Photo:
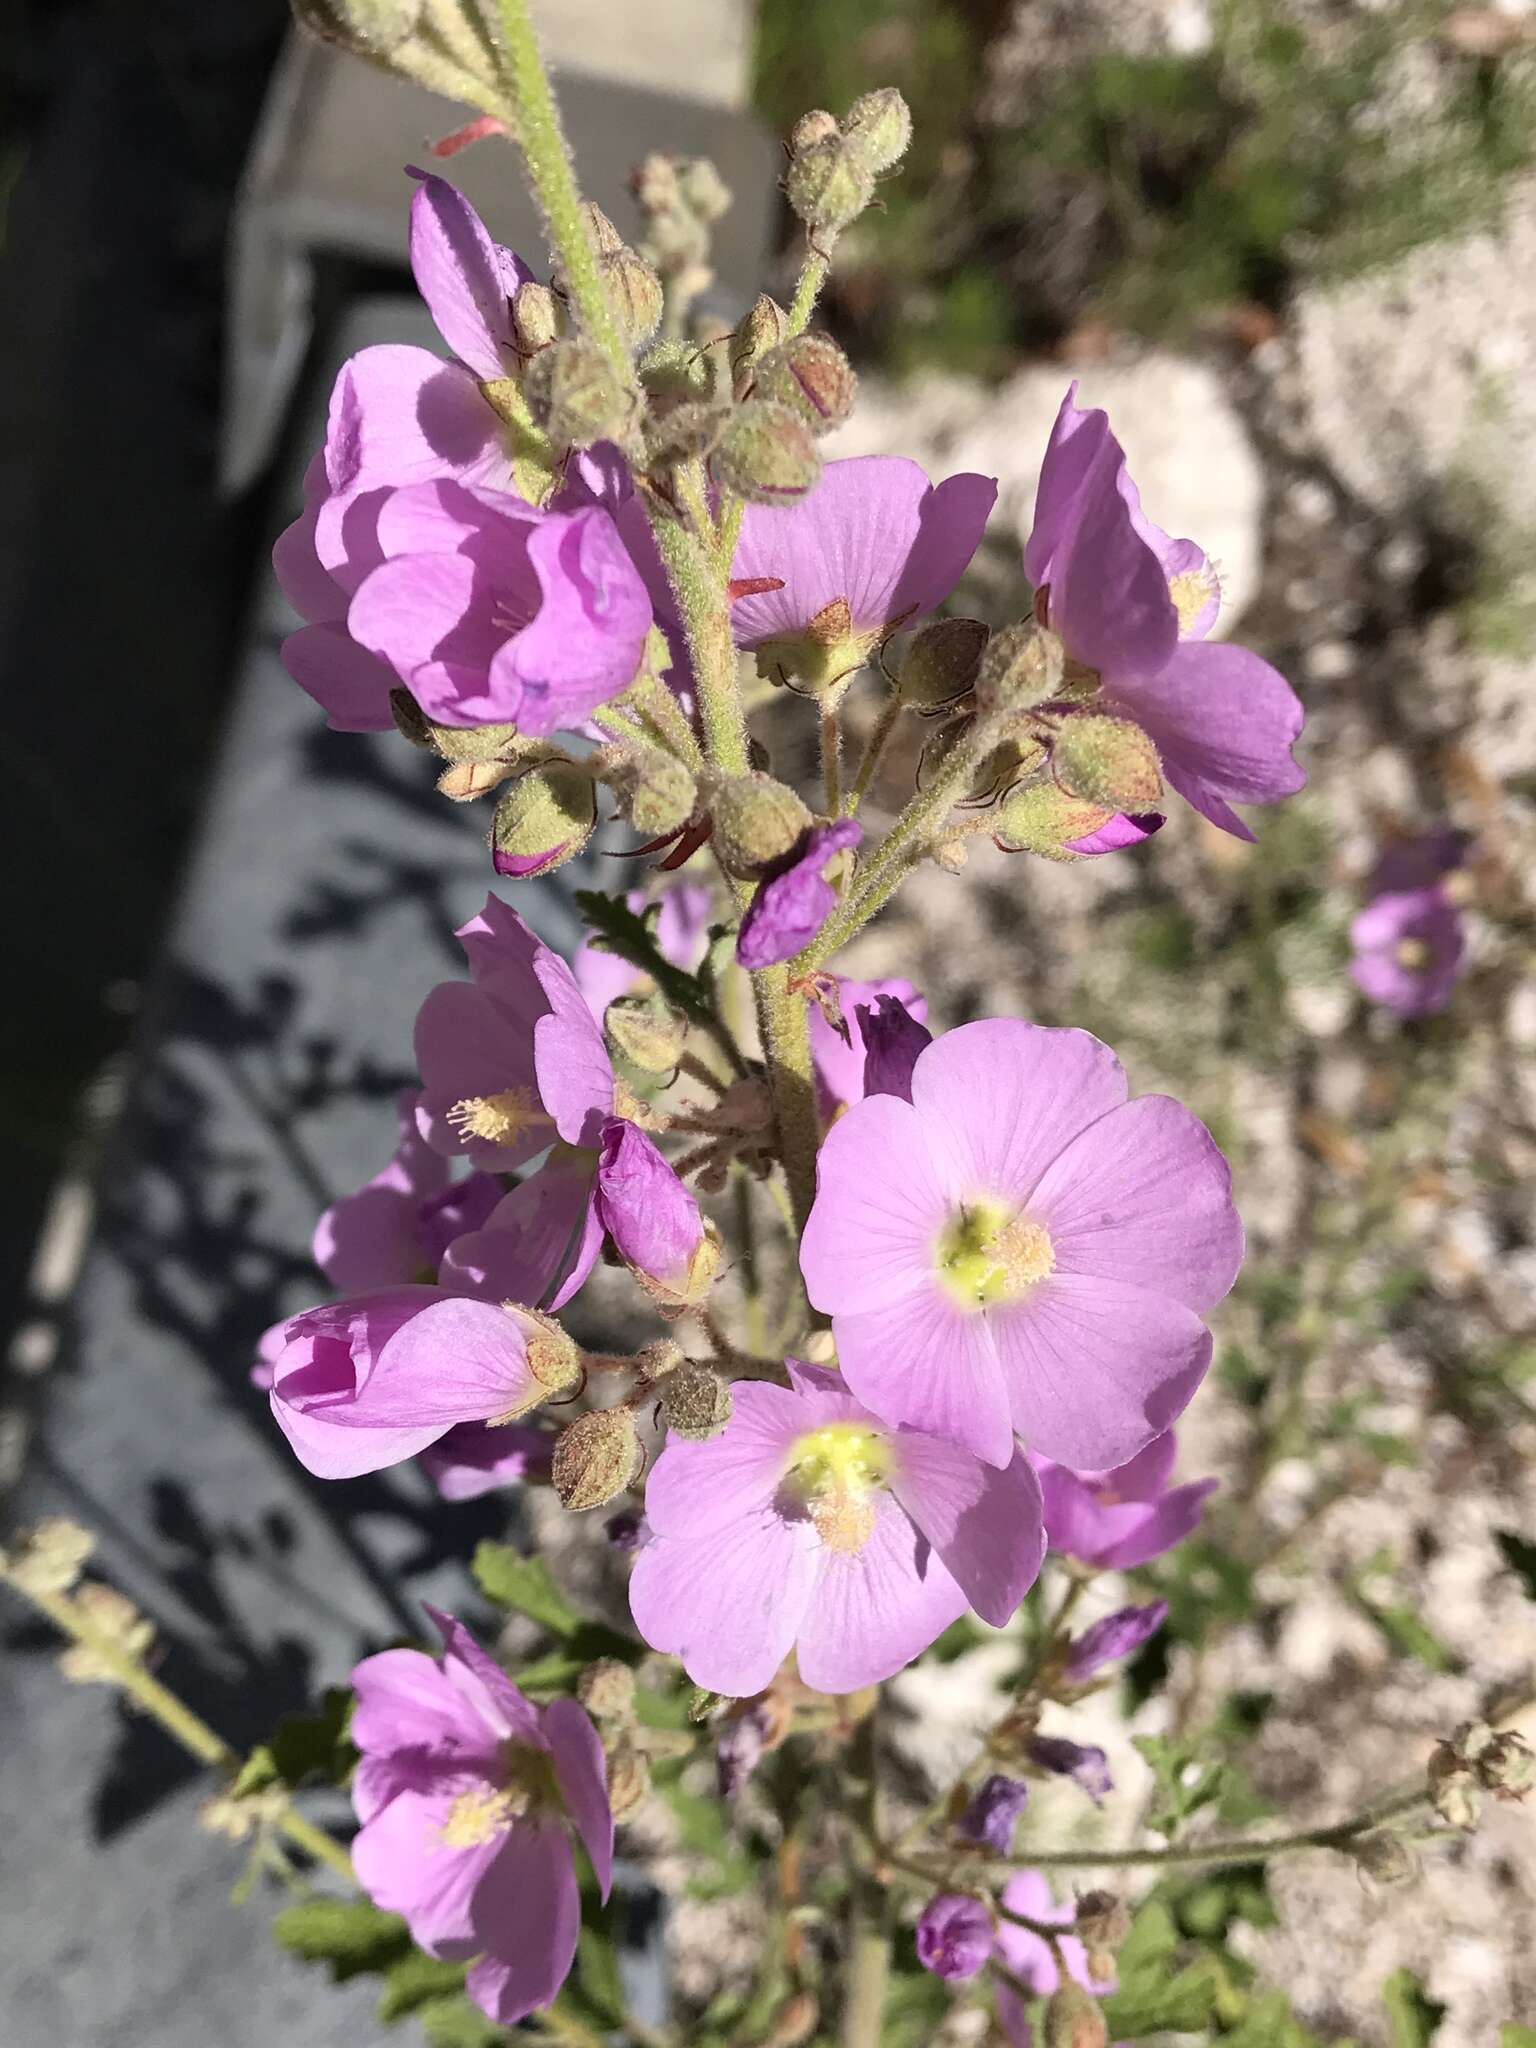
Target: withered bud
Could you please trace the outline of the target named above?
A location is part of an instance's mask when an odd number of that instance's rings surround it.
[[[1393,1886],[1413,1881],[1421,1874],[1421,1860],[1411,1844],[1401,1835],[1388,1830],[1380,1830],[1358,1838],[1349,1845],[1349,1851],[1363,1877],[1383,1886]]]
[[[671,1338],[658,1338],[644,1345],[634,1355],[634,1366],[641,1378],[650,1383],[665,1377],[686,1361],[681,1347]]]
[[[1442,1748],[1448,1748],[1453,1758],[1471,1770],[1482,1787],[1503,1799],[1522,1799],[1536,1781],[1536,1755],[1522,1736],[1513,1730],[1499,1731],[1484,1721],[1463,1723]],[[1436,1769],[1432,1758],[1431,1773]]]
[[[597,813],[596,787],[590,775],[574,764],[552,763],[521,774],[497,804],[491,834],[493,865],[498,874],[516,879],[531,879],[551,872],[580,853],[594,830]]]
[[[836,132],[796,149],[784,174],[783,187],[792,211],[814,233],[834,237],[865,210],[873,196],[875,176],[868,157],[858,145]]]
[[[1087,1946],[1115,1950],[1126,1938],[1131,1928],[1131,1914],[1124,1901],[1107,1890],[1095,1889],[1082,1894],[1077,1901],[1074,1930]]]
[[[1428,1768],[1428,1786],[1431,1803],[1437,1813],[1447,1824],[1464,1832],[1475,1831],[1481,1818],[1483,1791],[1479,1778],[1473,1768],[1457,1751],[1452,1742],[1441,1742],[1430,1757]]]
[[[582,1376],[581,1351],[554,1317],[542,1311],[516,1303],[504,1302],[501,1309],[515,1322],[524,1338],[527,1369],[542,1391],[540,1398],[563,1391],[577,1384]]]
[[[632,1817],[645,1803],[652,1791],[649,1765],[643,1752],[632,1742],[620,1741],[608,1754],[608,1788],[609,1802],[614,1820],[622,1822]]]
[[[629,1070],[641,1086],[670,1080],[677,1072],[688,1033],[687,1017],[655,996],[621,996],[610,1002],[603,1016],[603,1033],[610,1053],[618,1067]]]
[[[816,436],[829,432],[850,417],[858,379],[841,348],[827,335],[806,333],[791,338],[762,357],[756,368],[755,395],[783,404],[805,422]]]
[[[974,684],[978,705],[988,711],[1028,711],[1046,702],[1059,693],[1064,671],[1064,651],[1059,637],[1030,619],[1002,628],[991,635],[980,660]]]
[[[1162,777],[1157,750],[1148,735],[1128,720],[1098,713],[1078,713],[1063,719],[1054,736],[1051,751],[1052,770],[1057,784],[1068,794],[1113,812],[1146,813],[1162,794]]]
[[[722,217],[730,209],[734,196],[710,158],[696,158],[683,163],[679,178],[679,195],[684,205],[700,221],[708,225]]]
[[[531,358],[524,376],[523,393],[534,421],[559,444],[583,447],[602,439],[621,436],[628,422],[630,401],[605,350],[584,338],[574,337],[549,344]]]
[[[1043,2048],[1107,2048],[1108,2032],[1101,2008],[1094,1998],[1072,1979],[1066,1978],[1047,2001],[1044,2009]]]
[[[594,1718],[601,1720],[627,1720],[632,1714],[635,1695],[635,1679],[629,1667],[616,1659],[604,1658],[587,1665],[578,1676],[575,1689],[577,1699]]]
[[[663,1382],[660,1390],[663,1412],[669,1428],[679,1437],[692,1442],[706,1441],[721,1433],[731,1419],[733,1401],[729,1387],[711,1368],[697,1361],[685,1360]]]
[[[556,1440],[552,1455],[552,1479],[556,1494],[565,1508],[580,1512],[604,1506],[627,1488],[639,1474],[644,1456],[634,1417],[626,1407],[590,1411],[569,1424]]]
[[[781,343],[787,331],[787,313],[770,297],[764,293],[758,297],[753,306],[733,332],[728,351],[728,360],[736,397],[741,397],[750,384],[755,365],[770,351]]]
[[[74,1596],[77,1607],[85,1612],[94,1628],[122,1656],[136,1663],[142,1660],[154,1641],[155,1627],[125,1596],[112,1587],[95,1581],[82,1585]],[[58,1664],[62,1674],[69,1683],[120,1683],[119,1676],[105,1656],[82,1643],[74,1643],[62,1653]]]
[[[970,849],[965,838],[958,833],[934,842],[930,850],[930,859],[946,873],[955,874],[962,872],[968,861]]]
[[[77,1583],[83,1568],[95,1549],[94,1534],[63,1516],[48,1516],[18,1534],[8,1551],[0,1554],[0,1568],[24,1593],[67,1594]]]
[[[560,339],[565,331],[565,319],[561,303],[549,286],[530,279],[518,286],[511,299],[511,318],[514,334],[520,349],[529,355]]]
[[[600,256],[606,256],[618,252],[626,246],[622,236],[606,213],[595,201],[583,201],[581,207],[581,212]]]
[[[903,703],[918,711],[935,711],[950,705],[972,689],[989,636],[989,627],[982,621],[958,616],[931,621],[913,636],[902,655],[897,671],[896,687]]]
[[[714,824],[713,844],[726,871],[738,879],[752,879],[777,860],[788,854],[812,826],[811,812],[791,787],[760,771],[725,781],[715,792],[710,806]]]
[[[772,505],[791,502],[811,489],[820,476],[822,461],[808,426],[784,405],[752,399],[730,414],[710,462],[717,481],[726,489],[750,502]]]
[[[877,176],[893,168],[906,153],[912,135],[912,117],[906,101],[897,89],[888,86],[865,93],[855,101],[844,118],[842,129],[846,140],[859,151],[870,170]]]
[[[439,776],[435,786],[440,794],[455,802],[469,802],[489,793],[516,771],[512,762],[492,761],[451,763]]]
[[[791,153],[797,153],[838,135],[840,131],[836,118],[826,109],[814,109],[801,116],[792,129],[789,140]]]

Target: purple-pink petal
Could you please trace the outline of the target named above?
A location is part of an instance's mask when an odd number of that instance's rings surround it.
[[[1166,821],[1163,814],[1153,812],[1141,814],[1115,814],[1094,831],[1072,840],[1063,842],[1064,850],[1086,858],[1122,850],[1141,843],[1159,831]]]
[[[500,2025],[511,2026],[554,2000],[570,1971],[580,1931],[580,1901],[570,1843],[563,1829],[553,1822],[513,1828],[503,1840],[476,1893],[473,1908],[473,1932],[486,1952],[468,1973],[467,1990],[471,2001]]]
[[[936,1552],[892,1496],[875,1496],[873,1532],[852,1556],[829,1548],[820,1549],[817,1583],[796,1635],[798,1671],[804,1683],[820,1693],[843,1693],[885,1680],[903,1668],[966,1610],[966,1596]]]
[[[707,1542],[669,1539],[659,1533],[638,1552],[630,1584],[630,1607],[639,1632],[653,1648],[678,1657],[695,1683],[734,1697],[750,1697],[768,1686],[798,1636],[819,1577],[819,1545],[809,1521],[787,1521],[771,1507],[762,1507],[725,1522]]]
[[[861,1099],[867,1091],[865,1083],[866,1040],[865,1019],[873,1006],[879,1006],[882,998],[890,998],[902,1007],[904,1014],[918,1023],[926,1016],[926,1000],[910,981],[900,977],[876,981],[860,981],[837,977],[837,990],[846,1037],[830,1024],[818,1005],[809,1006],[808,1020],[818,1099],[824,1121],[830,1123],[841,1109]]]
[[[1160,1600],[1143,1606],[1129,1606],[1114,1612],[1091,1626],[1072,1642],[1064,1674],[1069,1683],[1083,1683],[1105,1664],[1122,1659],[1134,1653],[1162,1626],[1168,1611],[1167,1603]]]
[[[865,1047],[862,1095],[891,1094],[911,1102],[911,1077],[917,1058],[932,1041],[932,1035],[911,1006],[892,993],[876,995],[873,1004],[856,1009],[857,1025]]]
[[[1350,930],[1354,953],[1350,973],[1363,993],[1407,1018],[1435,1014],[1447,1006],[1464,964],[1465,932],[1462,916],[1438,884],[1428,888],[1380,895],[1355,917]]]
[[[447,1848],[441,1838],[456,1796],[473,1781],[451,1779],[428,1790],[401,1789],[361,1828],[350,1848],[358,1883],[381,1910],[402,1914],[417,1945],[438,1958],[463,1961],[482,1945],[473,1923],[474,1904],[481,1881],[498,1852],[496,1839],[464,1848]]]
[[[957,1825],[957,1833],[964,1839],[990,1849],[999,1858],[1011,1857],[1015,1827],[1029,1800],[1029,1788],[1026,1782],[993,1772],[982,1782],[970,1799]]]
[[[990,1911],[980,1899],[967,1895],[941,1894],[928,1901],[915,1928],[915,1949],[921,1966],[949,1981],[964,1981],[977,1975],[989,1960],[994,1946],[994,1924]]]
[[[482,1227],[457,1236],[446,1248],[439,1279],[444,1290],[484,1301],[510,1301],[554,1311],[572,1297],[587,1278],[601,1248],[602,1224],[594,1204],[594,1158],[592,1152],[562,1144],[555,1146],[544,1165],[497,1202]]]
[[[693,1262],[703,1240],[703,1224],[697,1202],[651,1138],[624,1118],[612,1117],[604,1123],[597,1175],[597,1198],[600,1217],[621,1256],[632,1269],[673,1293],[685,1293]]]
[[[470,202],[447,179],[408,167],[420,183],[410,208],[410,260],[415,282],[442,337],[462,362],[481,379],[499,379],[515,372],[517,364],[509,314],[509,291],[533,275],[513,257],[514,273],[508,277],[497,248]]]
[[[544,1432],[527,1424],[457,1424],[417,1457],[441,1499],[457,1502],[473,1500],[521,1481],[531,1473],[546,1474],[550,1466],[551,1438]]]
[[[764,875],[742,920],[735,954],[740,965],[754,971],[789,959],[816,936],[837,903],[837,895],[822,873],[832,857],[857,845],[863,832],[856,820],[844,819],[832,824],[812,826],[800,847]]]
[[[588,1714],[575,1699],[557,1698],[545,1709],[542,1718],[543,1733],[549,1747],[563,1804],[586,1848],[603,1899],[607,1900],[613,1876],[614,1822],[608,1795],[605,1757],[602,1742]]]
[[[921,1533],[928,1539],[976,1613],[995,1627],[1006,1625],[1038,1574],[1046,1550],[1039,1484],[1026,1456],[1018,1449],[1002,1471],[948,1442],[907,1429],[892,1440],[891,1492]]]

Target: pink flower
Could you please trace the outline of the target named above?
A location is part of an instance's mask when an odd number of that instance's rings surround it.
[[[1409,1019],[1439,1013],[1448,1006],[1464,965],[1466,943],[1463,917],[1440,883],[1432,886],[1378,895],[1351,923],[1351,939],[1355,953],[1349,970],[1364,995]]]
[[[1032,1930],[1005,1919],[999,1919],[995,1948],[1004,1963],[1036,1996],[1047,1997],[1059,1987],[1062,1977],[1049,1942]],[[1042,1872],[1026,1868],[1011,1878],[1002,1895],[1003,1905],[1045,1926],[1069,1928],[1075,1918],[1075,1905],[1057,1903]],[[1032,2034],[1025,2005],[1009,1984],[999,1979],[996,1990],[996,2012],[1011,2048],[1031,2048]],[[1065,1934],[1059,1937],[1062,1956],[1068,1975],[1089,1992],[1099,1997],[1116,1988],[1114,1980],[1096,1981],[1088,1973],[1086,1949],[1078,1936]]]
[[[1090,857],[1121,850],[1141,843],[1161,829],[1166,820],[1161,813],[1115,814],[1093,832],[1063,843],[1066,851],[1082,857]]]
[[[585,1282],[601,1248],[602,1226],[594,1204],[595,1152],[559,1143],[539,1169],[498,1201],[479,1228],[457,1235],[446,1248],[438,1277],[441,1287],[453,1293],[492,1303],[510,1300],[553,1311],[565,1305]]]
[[[850,818],[810,828],[799,847],[765,872],[741,921],[736,951],[738,963],[752,971],[787,960],[816,936],[836,905],[837,894],[822,872],[832,858],[858,844],[862,828]]]
[[[581,1921],[571,1831],[581,1837],[605,1899],[612,1879],[613,1827],[601,1741],[582,1707],[566,1697],[536,1708],[456,1620],[428,1608],[446,1646],[441,1663],[414,1649],[393,1649],[364,1660],[351,1674],[358,1700],[349,1731],[362,1756],[353,1780],[353,1801],[361,1826],[351,1850],[359,1883],[378,1907],[405,1917],[416,1945],[443,1960],[476,1960],[468,1976],[468,1996],[490,2018],[508,2027],[553,1999],[571,1969]]]
[[[1025,566],[1050,627],[1060,635],[1070,660],[1099,679],[1098,707],[1139,724],[1157,746],[1167,782],[1211,822],[1242,839],[1254,837],[1227,800],[1266,802],[1295,792],[1306,780],[1290,753],[1304,720],[1301,706],[1285,680],[1261,658],[1244,649],[1205,640],[1220,607],[1216,572],[1194,541],[1171,539],[1147,519],[1104,411],[1078,409],[1074,382],[1064,399],[1042,466]]]
[[[1117,1466],[1143,1448],[1187,1403],[1208,1366],[1212,1341],[1199,1317],[1227,1293],[1241,1263],[1242,1238],[1225,1161],[1198,1118],[1166,1096],[1128,1100],[1124,1074],[1110,1050],[1086,1033],[987,1019],[944,1034],[915,1059],[910,1099],[870,1095],[834,1124],[819,1152],[817,1197],[801,1243],[800,1261],[813,1305],[831,1313],[840,1362],[851,1390],[880,1418],[947,1439],[1000,1467],[1014,1457],[1014,1438],[1078,1470]]]
[[[1049,1547],[1098,1569],[1128,1569],[1148,1562],[1174,1547],[1199,1525],[1205,1500],[1220,1484],[1213,1478],[1169,1488],[1176,1454],[1175,1434],[1169,1430],[1156,1437],[1130,1461],[1110,1471],[1073,1472],[1038,1455],[1033,1459],[1041,1483]]]
[[[512,1423],[500,1425],[466,1424],[455,1426],[419,1455],[418,1461],[441,1497],[452,1502],[474,1499],[519,1482],[531,1473],[547,1474],[550,1465],[552,1438],[534,1426]]]
[[[733,1417],[720,1435],[704,1443],[670,1441],[648,1479],[646,1509],[651,1538],[637,1558],[630,1589],[632,1613],[643,1638],[658,1650],[679,1656],[694,1683],[742,1698],[764,1689],[792,1649],[804,1684],[829,1694],[851,1691],[889,1677],[927,1646],[969,1606],[995,1625],[1007,1620],[1037,1574],[1043,1548],[1036,1483],[1022,1454],[999,1473],[953,1446],[908,1429],[885,1426],[845,1390],[838,1375],[790,1360],[791,1388],[762,1383],[737,1384]]]
[[[282,1325],[281,1348],[272,1362],[271,1405],[273,1416],[305,1469],[322,1478],[341,1479],[381,1470],[417,1455],[460,1424],[511,1421],[557,1390],[543,1357],[548,1341],[540,1321],[516,1305],[497,1306],[448,1296],[436,1288],[406,1285],[307,1310]]]
[[[376,532],[382,488],[349,498],[342,514],[328,522],[325,558],[319,552],[318,519],[329,498],[323,458],[317,453],[305,471],[303,512],[278,538],[273,549],[273,567],[284,596],[305,623],[282,640],[280,653],[287,672],[324,709],[331,729],[356,732],[392,730],[394,723],[389,697],[398,680],[390,667],[352,640],[345,624],[351,597],[367,573],[382,560]]]
[[[992,1916],[986,1905],[977,1897],[958,1894],[940,1894],[931,1899],[921,1914],[915,1930],[915,1949],[921,1966],[949,1981],[968,1980],[978,1975],[993,1953],[995,1932]]]
[[[594,506],[572,512],[538,511],[510,494],[436,479],[387,492],[378,509],[375,528],[382,561],[361,580],[347,612],[348,630],[356,642],[392,668],[430,719],[454,727],[508,721],[535,738],[575,728],[600,704],[630,685],[640,668],[652,617],[650,601],[608,512]]]
[[[847,1035],[846,1039],[830,1025],[817,1005],[809,1008],[809,1029],[818,1100],[824,1122],[830,1122],[847,1106],[862,1099],[866,1091],[865,1070],[869,1023],[881,998],[890,998],[899,1016],[920,1025],[927,1013],[926,1000],[910,981],[900,977],[874,981],[860,981],[837,977],[837,992]],[[924,1043],[930,1034],[922,1033]]]
[[[572,1145],[595,1146],[613,1102],[613,1073],[600,1031],[566,963],[540,940],[513,910],[492,893],[480,913],[457,931],[469,961],[472,981],[441,984],[428,995],[416,1019],[415,1049],[424,1085],[417,1122],[429,1146],[447,1157],[465,1152],[477,1166],[511,1171],[544,1150],[557,1135]]]
[[[731,612],[737,645],[758,651],[765,674],[780,667],[817,687],[827,687],[858,667],[893,630],[935,609],[953,591],[978,545],[997,494],[995,480],[965,473],[934,487],[918,464],[904,458],[870,456],[829,462],[815,487],[791,506],[748,506],[732,566],[733,582],[772,585],[737,598]]]
[[[1166,1601],[1157,1601],[1141,1606],[1130,1606],[1117,1610],[1091,1626],[1072,1642],[1064,1674],[1070,1684],[1082,1684],[1106,1663],[1117,1661],[1134,1653],[1161,1627],[1168,1613]]]
[[[462,1233],[480,1229],[504,1193],[496,1178],[480,1172],[454,1183],[450,1163],[426,1145],[417,1128],[418,1091],[405,1090],[397,1098],[400,1135],[396,1151],[384,1168],[361,1188],[331,1204],[320,1216],[311,1248],[317,1265],[337,1290],[352,1293],[432,1278],[451,1242]]]
[[[668,1301],[692,1301],[713,1272],[715,1245],[706,1235],[698,1203],[649,1137],[633,1124],[615,1116],[605,1124],[597,1173],[597,1208],[620,1255],[651,1292]]]
[[[665,890],[654,900],[660,905],[655,927],[656,944],[665,959],[691,973],[702,961],[713,904],[712,892],[706,887],[682,882]],[[598,948],[589,937],[582,942],[571,962],[573,974],[597,1021],[601,1021],[609,1003],[646,985],[647,977],[617,955]],[[638,915],[650,900],[643,889],[627,893],[626,904]]]

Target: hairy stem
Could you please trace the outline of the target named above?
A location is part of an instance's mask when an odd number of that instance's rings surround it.
[[[813,246],[809,249],[797,283],[795,294],[788,311],[788,335],[792,337],[804,332],[830,268],[830,257]]]
[[[883,707],[865,745],[852,787],[843,807],[848,815],[855,815],[872,784],[885,750],[898,724],[902,708],[901,700],[893,693]]]
[[[98,1626],[88,1611],[64,1594],[39,1588],[12,1578],[8,1582],[74,1641],[88,1650],[111,1675],[112,1680],[202,1765],[234,1774],[243,1761],[233,1748],[140,1662],[110,1631]],[[273,1823],[293,1844],[352,1884],[356,1881],[347,1849],[289,1805],[276,1813]]]
[[[841,808],[841,780],[842,736],[840,718],[840,701],[835,701],[822,708],[820,719],[820,738],[825,811],[828,818],[836,819]]]
[[[595,245],[583,215],[573,164],[530,16],[528,0],[499,0],[502,75],[513,131],[526,161],[531,188],[543,217],[549,244],[558,261],[572,303],[584,332],[603,349],[626,384],[632,382],[633,371],[602,282]]]
[[[789,966],[779,965],[753,972],[752,981],[790,1199],[797,1230],[803,1230],[815,1197],[817,1152],[820,1144],[820,1125],[815,1096],[807,1010],[804,998],[791,991]]]

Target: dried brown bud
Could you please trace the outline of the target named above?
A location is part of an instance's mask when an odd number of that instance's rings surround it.
[[[1099,2003],[1072,1979],[1066,1978],[1047,2001],[1044,2012],[1043,2048],[1107,2048],[1108,2040],[1107,2028]]]
[[[646,1803],[651,1791],[650,1769],[646,1757],[634,1743],[623,1740],[611,1750],[608,1757],[608,1785],[609,1801],[614,1820],[622,1822],[630,1818]]]
[[[665,1380],[660,1388],[662,1409],[667,1423],[672,1432],[687,1441],[706,1441],[721,1433],[732,1417],[732,1397],[729,1387],[711,1368],[697,1361],[685,1360]]]
[[[567,1509],[580,1512],[606,1505],[635,1480],[643,1462],[643,1450],[634,1418],[627,1407],[589,1411],[567,1426],[556,1440],[552,1456],[552,1479],[557,1496]]]
[[[587,1665],[577,1677],[576,1698],[598,1720],[627,1720],[632,1715],[635,1695],[635,1679],[629,1667],[616,1659],[604,1658]]]
[[[562,304],[548,285],[530,279],[518,286],[511,300],[511,316],[514,335],[521,350],[529,355],[560,339],[566,330]]]
[[[764,356],[783,341],[787,328],[787,313],[771,298],[765,294],[760,296],[733,332],[728,352],[729,364],[736,396],[741,397],[750,384],[755,367]]]

